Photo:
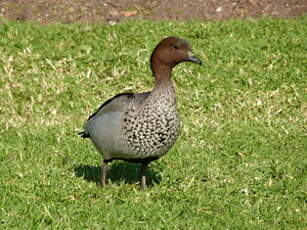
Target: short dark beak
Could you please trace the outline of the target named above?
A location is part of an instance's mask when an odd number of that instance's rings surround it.
[[[197,57],[195,55],[191,54],[192,55],[189,55],[186,61],[192,62],[198,64],[202,65],[202,61]]]

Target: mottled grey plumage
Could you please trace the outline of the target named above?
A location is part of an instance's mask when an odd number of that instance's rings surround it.
[[[126,93],[117,95],[104,103],[94,114],[90,116],[85,125],[85,131],[81,133],[83,137],[89,137],[104,159],[102,166],[102,177],[101,181],[104,186],[106,182],[107,162],[117,159],[142,163],[142,177],[141,181],[142,187],[146,187],[146,179],[145,175],[148,163],[163,156],[172,146],[175,142],[179,134],[180,128],[180,123],[178,114],[176,108],[175,90],[170,79],[172,68],[180,62],[187,61],[201,63],[196,57],[191,55],[191,49],[189,45],[185,40],[179,38],[171,37],[161,41],[155,49],[151,58],[151,66],[156,82],[152,91],[138,94]]]
[[[140,159],[157,157],[158,158],[165,154],[175,142],[178,136],[180,123],[176,107],[175,91],[170,81],[169,84],[164,85],[157,88],[150,93],[141,95],[142,99],[141,103],[131,103],[131,105],[126,112],[123,119],[123,135],[131,152],[129,158],[142,158]]]

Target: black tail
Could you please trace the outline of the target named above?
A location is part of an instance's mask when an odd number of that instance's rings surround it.
[[[79,135],[83,138],[90,138],[89,134],[84,132],[83,130],[83,132],[79,132],[78,135]]]

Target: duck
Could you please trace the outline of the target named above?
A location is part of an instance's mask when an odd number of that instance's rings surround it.
[[[188,41],[182,38],[172,36],[165,38],[159,42],[152,52],[150,59],[150,66],[154,80],[154,85],[151,91],[139,93],[120,93],[105,101],[86,121],[84,126],[84,130],[78,134],[83,138],[89,138],[97,150],[102,156],[100,183],[104,188],[107,184],[107,180],[108,164],[114,160],[122,160],[141,164],[140,171],[140,184],[143,189],[147,187],[146,175],[149,163],[160,158],[166,154],[176,141],[180,132],[180,119],[177,110],[175,89],[171,79],[173,68],[180,63],[185,62],[190,62],[202,65],[202,61],[194,55],[191,47]]]

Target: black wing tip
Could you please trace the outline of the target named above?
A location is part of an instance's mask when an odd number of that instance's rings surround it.
[[[83,138],[90,138],[89,134],[84,132],[83,130],[83,132],[79,132],[78,135],[79,135]]]

